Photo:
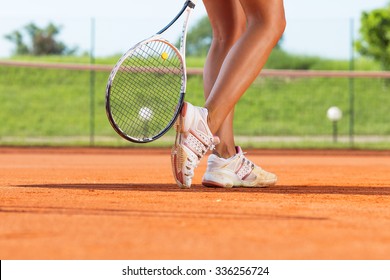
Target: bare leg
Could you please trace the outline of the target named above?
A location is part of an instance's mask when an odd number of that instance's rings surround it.
[[[216,134],[227,120],[228,116],[232,117],[234,106],[259,74],[273,48],[276,44],[284,31],[285,25],[284,9],[282,0],[235,0],[240,2],[247,19],[247,27],[245,31],[232,47],[224,59],[214,84],[206,101],[205,106],[209,112],[209,118],[208,122],[212,133]],[[212,19],[222,25],[230,23],[232,18],[221,16],[217,18]],[[213,0],[204,1],[208,14],[212,13],[210,4]]]
[[[213,32],[213,39],[204,68],[204,90],[205,100],[207,100],[218,76],[221,67],[227,55],[231,48],[244,32],[246,27],[246,17],[239,1],[235,0],[216,1],[214,0],[204,0],[205,7],[206,7]],[[235,147],[233,128],[234,108],[233,108],[224,120],[215,135],[219,137],[221,142],[216,147],[215,152],[219,155],[226,158],[233,156],[236,152]],[[229,19],[229,21],[221,21],[221,18],[225,19]]]
[[[218,135],[223,142],[219,151],[226,157],[234,154],[233,122],[234,108],[239,99],[261,71],[272,49],[280,38],[285,26],[283,0],[204,0],[205,4],[213,29],[214,39],[205,68],[205,108],[195,107],[187,102],[183,107],[177,125],[177,131],[175,144],[172,149],[171,155],[174,178],[180,187],[190,187],[195,169],[207,150],[213,147],[218,141]],[[276,183],[277,177],[273,174],[264,171],[245,158],[241,152],[231,160],[241,160],[240,175],[234,170],[231,175],[228,182],[218,180],[221,176],[214,177],[211,172],[204,174],[209,176],[205,179],[207,184],[230,187],[234,185],[251,187],[271,185]],[[246,26],[244,31],[244,19],[246,19]],[[244,179],[250,179],[247,183]]]

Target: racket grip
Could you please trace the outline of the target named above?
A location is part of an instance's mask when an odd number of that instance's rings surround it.
[[[196,5],[197,1],[198,0],[190,0],[186,2],[186,5],[191,8],[194,9]]]

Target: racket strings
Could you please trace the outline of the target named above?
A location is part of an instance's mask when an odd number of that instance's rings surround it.
[[[158,49],[153,43],[150,47],[146,45],[148,47],[146,52],[146,56],[148,56],[150,52],[154,53],[153,60],[147,60],[143,61],[149,63],[143,63],[139,66],[143,68],[142,72],[143,71],[150,72],[155,72],[153,71],[155,64],[155,59],[159,53],[162,53],[161,44]],[[170,84],[163,80],[164,76],[160,77],[161,83],[149,83],[152,81],[150,80],[151,74],[146,76],[141,76],[140,80],[142,84],[143,84],[149,87],[149,90],[156,92],[160,91],[161,87],[162,82],[166,87],[170,88]],[[152,110],[151,105],[151,99],[147,100],[143,100],[143,105]],[[128,122],[127,130],[132,128],[137,127],[137,122]],[[137,89],[125,87],[130,84],[126,83],[121,84],[126,85],[121,90],[125,92],[131,90],[135,90]],[[138,54],[145,58],[145,49],[139,49]],[[165,113],[157,108],[154,108],[158,110],[156,113],[160,115]],[[129,104],[131,98],[125,98],[125,104]],[[120,106],[126,111],[127,107],[123,108],[123,106]],[[152,130],[153,128],[153,122],[152,125]],[[121,76],[124,77],[126,76]]]
[[[176,51],[168,44],[162,41],[155,40],[139,46],[119,65],[114,79],[111,86],[110,99],[111,113],[118,127],[127,135],[141,140],[158,135],[169,125],[177,112],[184,81],[184,67],[182,61]]]

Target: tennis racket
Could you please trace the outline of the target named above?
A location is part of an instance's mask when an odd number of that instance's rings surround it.
[[[150,38],[140,42],[128,50],[119,60],[110,73],[106,89],[106,112],[111,125],[118,134],[125,139],[137,143],[148,143],[161,137],[171,128],[178,116],[183,105],[187,79],[185,59],[185,51],[187,28],[190,15],[196,5],[196,0],[186,1],[183,7],[170,23]],[[163,37],[163,33],[171,27],[183,15],[183,26],[181,32],[179,49]]]

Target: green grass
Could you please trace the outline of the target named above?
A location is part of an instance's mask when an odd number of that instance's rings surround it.
[[[305,56],[292,54],[276,48],[271,54],[264,68],[273,69],[290,69],[313,70],[349,70],[350,66],[350,62],[346,60],[325,59],[320,57],[312,56]],[[12,57],[12,60],[32,61],[30,62],[38,61],[53,62],[86,64],[90,62],[90,56],[57,56],[53,55],[51,56],[16,56]],[[354,62],[354,69],[363,71],[366,70],[380,70],[379,64],[371,60],[361,57],[357,57]],[[99,57],[95,58],[95,63],[98,64],[114,65],[122,54],[116,54],[108,57]],[[200,68],[204,66],[206,57],[187,57],[186,62],[188,67],[193,67]]]
[[[271,54],[266,64],[265,68],[276,69],[289,69],[312,70],[350,70],[350,60],[345,60],[325,59],[320,57],[312,56],[308,56],[296,55],[279,50],[274,50]],[[354,70],[366,71],[375,70],[380,70],[379,64],[371,60],[362,57],[358,57],[354,59]]]
[[[70,145],[81,145],[88,144],[90,131],[90,71],[79,71],[8,67],[1,66],[0,71],[0,119],[2,124],[0,128],[0,143],[13,144],[26,144],[29,138],[40,137],[65,137],[63,144],[68,145],[67,139],[82,136],[84,140],[72,139]],[[338,125],[339,135],[348,135],[350,127],[349,104],[349,80],[345,78],[258,78],[237,105],[234,127],[236,135],[259,136],[303,136],[332,135],[332,124],[326,118],[326,110],[331,106],[339,106],[345,115]],[[362,79],[354,79],[355,97],[355,135],[377,135],[386,136],[390,135],[390,116],[387,111],[390,100],[389,89],[381,79]],[[106,117],[104,96],[108,73],[96,71],[94,115],[94,129],[96,137],[111,137],[118,140],[97,143],[101,145],[129,145],[115,134]],[[347,70],[349,66],[348,62],[299,57],[275,51],[266,66],[270,68],[288,68],[287,65],[301,69],[320,69]],[[190,76],[188,81],[186,99],[196,105],[203,105],[202,77],[198,76]],[[300,143],[286,143],[282,141],[278,143],[246,143],[247,146],[278,147],[334,147],[332,142],[321,143],[308,141]],[[59,62],[68,63],[89,63],[89,57],[14,57],[15,60]],[[363,70],[379,70],[373,62],[359,59],[355,64]],[[206,59],[188,57],[188,67],[202,67]],[[97,58],[95,63],[113,65],[120,55],[107,58]],[[390,143],[366,144],[369,148],[390,148]],[[165,145],[162,140],[149,145]],[[39,143],[50,144],[43,139]],[[342,148],[349,143],[336,146]],[[285,59],[291,59],[291,66]],[[170,131],[167,136],[175,134]],[[15,139],[10,141],[4,139]]]

